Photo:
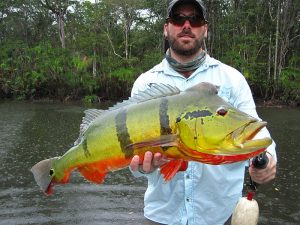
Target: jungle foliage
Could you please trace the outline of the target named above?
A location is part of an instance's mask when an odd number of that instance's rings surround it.
[[[96,0],[93,4],[89,1],[61,0],[14,0],[0,2],[0,98],[13,98],[24,99],[49,98],[65,100],[70,99],[84,99],[88,101],[96,101],[104,99],[118,99],[128,97],[133,83],[139,74],[149,69],[156,64],[163,58],[164,50],[164,40],[162,34],[167,5],[166,0]],[[208,9],[209,31],[209,36],[206,43],[207,49],[210,55],[234,67],[243,73],[249,82],[256,98],[261,98],[265,100],[281,100],[287,102],[300,103],[300,0],[205,0]]]

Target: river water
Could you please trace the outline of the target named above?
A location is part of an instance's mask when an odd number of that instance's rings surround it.
[[[142,178],[134,178],[127,169],[113,173],[109,173],[104,184],[100,185],[91,184],[83,179],[78,173],[74,173],[69,184],[62,186],[56,186],[54,195],[48,197],[42,194],[37,186],[29,169],[37,162],[43,159],[61,155],[68,149],[77,138],[83,112],[88,106],[69,104],[15,102],[0,102],[0,225],[21,224],[45,224],[49,225],[68,224],[90,225],[97,224],[117,224],[128,225],[142,224],[143,218],[143,197],[146,185],[146,180]],[[300,224],[300,164],[296,161],[300,159],[300,109],[280,108],[258,108],[259,113],[264,120],[268,121],[268,127],[278,146],[278,158],[279,158],[277,179],[273,182],[260,186],[255,196],[260,206],[260,225],[293,225]]]

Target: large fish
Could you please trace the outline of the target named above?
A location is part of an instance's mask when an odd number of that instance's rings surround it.
[[[97,183],[103,182],[108,171],[114,171],[127,167],[130,163],[133,156],[138,154],[141,158],[146,151],[162,153],[169,161],[161,167],[160,171],[166,181],[170,180],[180,168],[185,167],[188,161],[195,161],[210,164],[221,164],[232,163],[248,159],[264,151],[271,143],[271,138],[252,140],[259,130],[266,126],[266,122],[262,122],[234,108],[217,95],[217,89],[214,85],[207,83],[201,83],[182,92],[175,87],[161,84],[153,84],[146,90],[137,94],[125,101],[105,111],[93,109],[87,110],[80,127],[80,135],[74,146],[66,152],[63,156],[44,160],[33,166],[31,170],[37,183],[46,194],[51,194],[53,184],[68,182],[71,172],[76,169],[88,180]]]

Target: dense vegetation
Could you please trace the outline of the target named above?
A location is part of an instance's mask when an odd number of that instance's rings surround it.
[[[116,99],[128,97],[133,82],[139,74],[155,65],[163,58],[164,48],[164,40],[162,36],[162,30],[166,12],[166,0],[97,0],[92,3],[88,1],[56,0],[12,0],[0,2],[0,98],[15,98],[22,99],[51,98],[64,100],[85,98],[86,102],[101,99]],[[267,100],[280,100],[290,103],[300,103],[300,0],[206,0],[209,16],[209,35],[206,45],[210,55],[238,69],[244,74],[252,88],[255,97]]]

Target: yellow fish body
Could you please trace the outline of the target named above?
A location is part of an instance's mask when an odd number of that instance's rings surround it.
[[[153,84],[146,90],[107,110],[100,110],[92,109],[87,111],[80,128],[80,136],[72,148],[67,151],[63,156],[44,160],[33,166],[31,170],[37,183],[46,194],[51,194],[53,184],[68,182],[70,174],[76,168],[87,180],[97,183],[102,183],[108,171],[113,171],[125,168],[129,165],[133,156],[138,155],[143,158],[145,151],[160,152],[171,161],[161,166],[160,171],[168,182],[182,167],[187,167],[187,161],[196,161],[209,164],[219,164],[232,163],[249,159],[265,150],[271,143],[271,138],[252,140],[259,130],[266,126],[266,122],[261,122],[233,107],[217,95],[217,89],[214,85],[207,83],[201,83],[180,93],[177,88],[161,84]]]

